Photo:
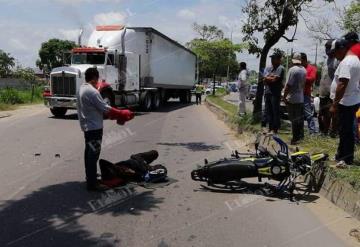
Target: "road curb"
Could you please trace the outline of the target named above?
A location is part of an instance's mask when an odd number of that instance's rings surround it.
[[[205,104],[209,110],[215,114],[218,118],[219,119],[223,121],[229,128],[235,131],[236,131],[237,134],[241,134],[243,133],[243,129],[238,126],[237,124],[233,123],[231,118],[230,115],[229,117],[230,113],[226,111],[226,110],[215,104],[207,100],[206,99]]]
[[[326,175],[320,191],[320,194],[337,206],[344,210],[352,216],[360,220],[360,192],[355,190],[350,184],[346,182],[336,178],[330,171]]]
[[[351,185],[337,178],[330,171],[326,173],[324,181],[321,187],[320,194],[334,204],[348,213],[352,216],[359,220],[360,220],[360,192],[353,189]],[[206,100],[205,104],[211,112],[215,113],[220,120],[224,121],[226,125],[232,129],[237,131],[237,133],[242,133],[241,128],[232,123],[228,112],[219,106]],[[317,178],[318,181],[321,178]],[[321,174],[318,175],[321,176]]]

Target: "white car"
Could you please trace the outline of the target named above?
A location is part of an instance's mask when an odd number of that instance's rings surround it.
[[[213,86],[211,85],[212,86],[208,86],[205,90],[205,94],[208,95],[212,94],[213,90]],[[215,90],[220,89],[225,89],[223,88],[225,87],[216,85],[215,88]]]

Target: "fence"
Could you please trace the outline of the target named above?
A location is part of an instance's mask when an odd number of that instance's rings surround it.
[[[31,83],[25,81],[21,79],[13,78],[0,78],[0,89],[8,88],[12,88],[16,89],[21,90],[31,89]]]

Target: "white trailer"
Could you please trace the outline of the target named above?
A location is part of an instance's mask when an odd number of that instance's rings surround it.
[[[111,26],[98,26],[91,35],[87,46],[73,49],[71,56],[71,65],[53,69],[50,75],[50,86],[44,93],[45,104],[55,116],[62,116],[66,114],[67,109],[76,109],[76,93],[84,79],[84,72],[90,67],[96,66],[100,74],[98,89],[109,104],[116,106],[125,107],[139,105],[146,111],[155,110],[163,103],[172,98],[179,98],[181,103],[188,103],[192,100],[190,91],[196,82],[196,74],[197,58],[194,53],[180,44],[154,29],[149,27],[129,27],[115,25]]]

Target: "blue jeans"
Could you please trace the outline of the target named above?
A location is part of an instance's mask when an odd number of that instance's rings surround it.
[[[309,132],[311,134],[313,134],[317,132],[316,127],[315,120],[313,116],[313,107],[311,103],[311,97],[306,95],[304,95],[304,115],[306,122],[307,120]]]

